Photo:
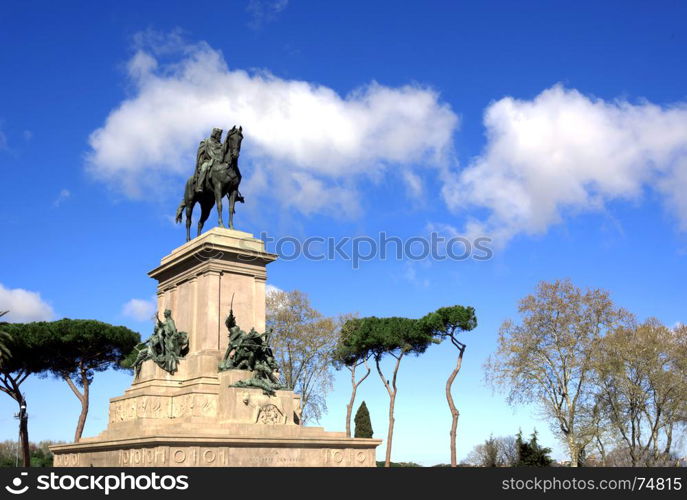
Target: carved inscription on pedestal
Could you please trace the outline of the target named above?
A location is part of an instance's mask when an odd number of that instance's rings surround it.
[[[301,461],[297,458],[291,450],[272,450],[268,451],[266,450],[262,452],[258,452],[253,455],[246,458],[247,465],[254,466],[284,466],[297,464]]]

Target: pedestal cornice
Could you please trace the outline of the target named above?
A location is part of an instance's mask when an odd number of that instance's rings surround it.
[[[277,259],[277,255],[264,251],[264,241],[253,237],[250,233],[222,228],[214,228],[178,247],[162,259],[160,265],[148,273],[151,277],[156,278],[167,270],[191,259],[201,262],[212,259],[221,260],[236,260],[242,263],[263,266]]]

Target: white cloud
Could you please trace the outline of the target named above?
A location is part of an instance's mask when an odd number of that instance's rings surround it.
[[[266,295],[271,295],[271,294],[283,292],[283,290],[273,285],[269,284],[267,284],[266,287]]]
[[[124,315],[139,321],[146,321],[152,319],[157,307],[155,300],[146,300],[133,298],[124,304],[122,312]]]
[[[9,289],[0,284],[0,311],[9,311],[8,314],[2,317],[2,321],[17,322],[28,322],[49,320],[53,318],[55,314],[52,307],[41,298],[40,293],[17,288],[13,289]]]
[[[424,190],[423,183],[421,177],[416,173],[410,170],[403,171],[403,179],[405,182],[408,194],[411,199],[418,200],[422,197]]]
[[[264,25],[274,20],[280,12],[286,8],[288,4],[288,0],[249,0],[246,10],[252,18],[248,24],[252,28],[258,30]]]
[[[278,199],[304,212],[343,211],[355,213],[358,208],[356,184],[362,177],[382,173],[390,163],[401,169],[415,168],[419,165],[441,166],[451,153],[452,135],[459,119],[433,90],[415,85],[391,88],[373,82],[343,97],[329,87],[303,81],[282,79],[265,72],[250,72],[229,69],[221,53],[202,43],[187,46],[175,35],[163,40],[154,34],[154,48],[144,43],[128,63],[128,77],[133,88],[132,95],[111,112],[103,126],[92,133],[89,140],[92,150],[88,156],[88,170],[98,178],[116,186],[133,198],[145,191],[171,185],[181,186],[180,177],[192,175],[197,144],[217,125],[226,129],[240,123],[244,129],[241,165],[247,184],[279,194]],[[167,63],[170,54],[177,59]],[[251,178],[257,176],[258,182],[251,183]]]
[[[666,194],[668,204],[677,216],[683,229],[687,229],[687,203],[682,195],[687,188],[687,104],[663,107],[646,102],[634,104],[621,100],[610,102],[585,96],[577,91],[555,86],[544,91],[531,101],[504,98],[490,105],[485,113],[488,142],[483,153],[458,174],[447,176],[443,194],[448,207],[456,212],[475,207],[488,209],[487,218],[471,220],[469,229],[471,233],[488,232],[503,243],[518,233],[536,234],[544,232],[570,212],[603,209],[608,201],[618,199],[637,199],[648,185]]]
[[[67,189],[62,189],[56,198],[53,203],[53,206],[57,208],[58,207],[71,196],[71,192]]]

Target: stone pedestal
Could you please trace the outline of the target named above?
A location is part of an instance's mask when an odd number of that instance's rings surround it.
[[[263,242],[244,232],[215,228],[172,251],[149,275],[158,281],[158,312],[170,309],[178,329],[189,334],[189,353],[179,362],[178,371],[171,375],[149,360],[143,364],[139,375],[123,395],[111,399],[107,429],[96,437],[84,438],[77,443],[50,447],[55,456],[54,466],[375,466],[375,450],[381,440],[347,438],[344,433],[326,432],[322,428],[300,426],[300,396],[282,389],[270,397],[259,389],[230,387],[235,383],[251,376],[250,372],[240,370],[218,371],[218,365],[228,345],[228,332],[225,324],[232,302],[237,324],[246,331],[253,327],[261,333],[265,328],[265,295],[266,265],[276,259],[276,255],[265,252]]]
[[[233,309],[237,324],[247,332],[251,327],[261,332],[265,329],[265,297],[266,265],[275,260],[278,256],[265,252],[262,241],[245,232],[214,228],[174,250],[162,260],[160,266],[149,272],[150,276],[158,281],[158,310],[171,309],[178,329],[189,333],[189,348],[191,353],[211,351],[225,351],[227,344],[227,330],[224,324],[233,300]]]

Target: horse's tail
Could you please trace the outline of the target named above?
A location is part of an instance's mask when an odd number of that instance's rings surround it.
[[[192,175],[187,181],[185,185],[184,195],[177,211],[175,220],[177,224],[182,222],[183,210],[186,208],[187,204],[193,205],[194,191],[194,175]]]
[[[182,221],[182,217],[183,211],[186,205],[185,200],[182,200],[182,201],[177,210],[176,217],[175,221],[177,222],[175,223],[181,223]]]

